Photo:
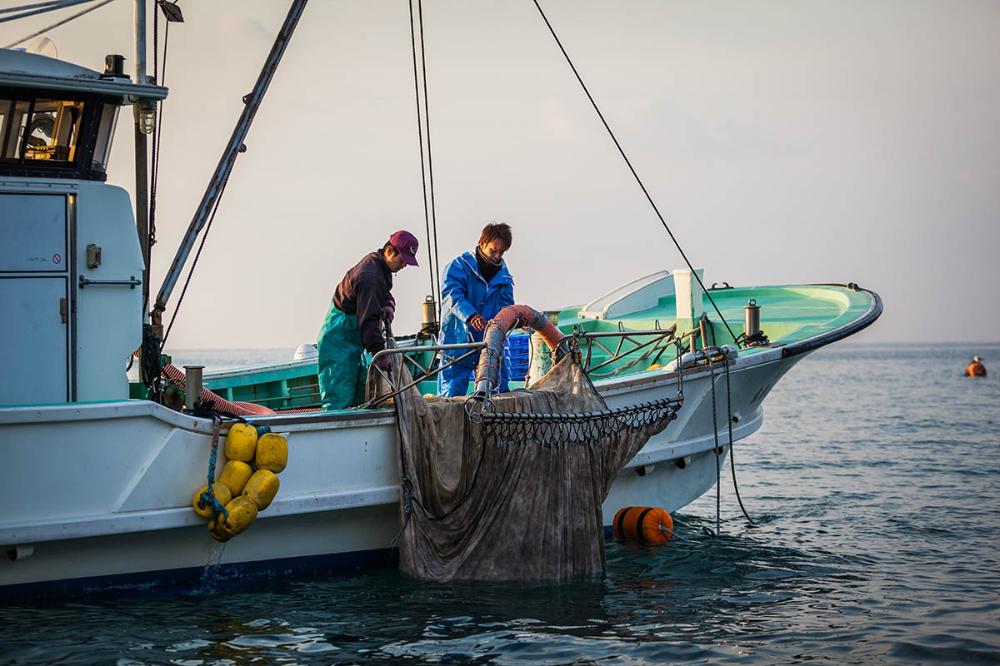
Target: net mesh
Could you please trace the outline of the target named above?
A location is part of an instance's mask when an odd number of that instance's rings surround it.
[[[662,399],[610,411],[572,356],[567,356],[531,388],[496,397],[487,411],[477,418],[468,417],[463,400],[421,396],[414,388],[400,393],[395,399],[400,434],[401,518],[403,527],[399,535],[400,567],[404,573],[425,580],[563,580],[600,574],[605,566],[602,505],[615,478],[649,438],[663,430],[676,414],[680,399]],[[395,385],[406,385],[406,372],[394,367]]]

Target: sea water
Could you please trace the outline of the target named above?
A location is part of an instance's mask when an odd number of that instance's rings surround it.
[[[759,432],[735,446],[738,487],[753,525],[740,512],[728,463],[723,469],[720,537],[712,537],[716,506],[714,489],[676,516],[677,541],[659,548],[607,542],[608,568],[603,579],[571,584],[429,584],[412,581],[389,569],[362,571],[326,580],[281,581],[239,592],[208,589],[189,596],[130,596],[0,608],[0,664],[302,664],[431,662],[524,664],[704,662],[713,663],[1000,663],[1000,345],[854,345],[843,343],[806,357],[767,398],[765,423]],[[174,360],[217,367],[289,358],[292,350],[273,352],[179,353]],[[981,354],[993,375],[983,380],[960,376],[973,354]]]

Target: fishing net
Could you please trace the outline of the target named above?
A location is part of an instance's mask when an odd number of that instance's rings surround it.
[[[395,396],[400,434],[401,509],[400,570],[423,580],[563,580],[602,573],[605,566],[602,504],[616,475],[653,435],[663,430],[675,416],[680,403],[672,398],[610,411],[578,364],[568,355],[529,390],[518,390],[493,399],[492,408],[470,419],[462,399],[424,398],[414,388]],[[406,371],[394,367],[398,387],[409,383]]]

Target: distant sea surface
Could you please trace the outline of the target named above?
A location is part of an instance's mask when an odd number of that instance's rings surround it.
[[[854,345],[843,343],[808,356],[780,382],[766,401],[763,429],[735,446],[739,490],[755,525],[750,525],[740,513],[727,463],[722,482],[722,536],[714,539],[702,530],[715,524],[714,490],[675,516],[679,539],[664,547],[644,547],[607,542],[608,571],[602,580],[564,585],[463,584],[441,585],[414,582],[391,570],[364,571],[327,580],[287,581],[240,592],[210,592],[181,597],[127,597],[0,609],[0,664],[309,664],[418,662],[527,664],[758,663],[1000,663],[1000,345]],[[201,363],[209,370],[292,358],[290,350],[176,352],[175,364]],[[992,375],[985,379],[964,378],[961,371],[974,354],[982,355]]]

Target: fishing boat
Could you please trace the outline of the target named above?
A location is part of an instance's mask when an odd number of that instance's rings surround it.
[[[149,209],[139,188],[135,212],[125,189],[105,182],[108,152],[121,108],[133,105],[139,133],[168,90],[124,73],[121,57],[110,56],[102,72],[36,54],[4,49],[0,53],[0,326],[0,457],[0,599],[13,600],[80,593],[198,587],[209,564],[216,585],[389,563],[399,524],[398,440],[392,394],[404,387],[372,383],[368,402],[360,409],[320,410],[315,361],[307,356],[276,364],[206,374],[200,391],[196,368],[186,377],[166,376],[148,312],[148,244],[141,224]],[[675,420],[640,451],[618,475],[602,508],[605,526],[621,506],[648,505],[676,511],[717,485],[720,466],[734,443],[761,428],[762,402],[777,381],[808,353],[870,326],[882,312],[878,294],[851,284],[740,287],[706,284],[702,270],[689,267],[647,275],[581,304],[547,311],[611,410],[667,398],[683,398]],[[198,404],[204,395],[258,427],[285,436],[289,453],[276,498],[248,529],[223,545],[211,539],[204,520],[192,511],[192,497],[214,462],[214,443],[226,430]],[[477,344],[456,347],[437,344],[432,325],[382,353],[407,359],[423,394],[435,392],[434,373],[457,357],[480,352]],[[249,122],[233,137],[198,211],[212,211],[212,188],[225,182]],[[174,402],[162,383],[153,394],[145,383],[127,381],[126,365],[154,363],[157,380],[188,393]],[[305,2],[294,3],[271,56],[281,53]],[[534,356],[517,388],[544,369],[545,350],[527,337]],[[269,61],[246,105],[258,102],[278,62]],[[195,240],[189,236],[174,262],[182,265]],[[739,333],[728,322],[743,321]]]

